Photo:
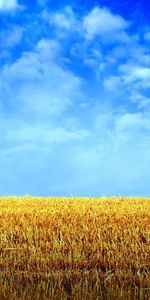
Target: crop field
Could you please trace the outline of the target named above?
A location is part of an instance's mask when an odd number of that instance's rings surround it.
[[[83,197],[79,198],[46,198],[42,198],[26,196],[24,197],[16,197],[0,198],[0,300],[59,300],[64,299],[95,300],[102,299],[119,300],[150,299],[150,198],[129,198],[125,197],[97,198],[87,198]]]

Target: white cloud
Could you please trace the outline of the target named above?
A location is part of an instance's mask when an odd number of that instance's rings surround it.
[[[1,182],[4,188],[0,189],[0,194],[15,194],[15,191],[23,193],[30,192],[36,194],[45,193],[47,194],[53,191],[56,193],[56,183],[58,194],[62,187],[66,193],[68,184],[66,181],[67,175],[69,180],[71,171],[67,167],[69,151],[76,145],[84,143],[89,138],[89,132],[76,122],[76,116],[72,119],[71,115],[74,114],[74,108],[77,108],[78,95],[82,93],[82,83],[81,79],[61,66],[59,59],[61,48],[57,42],[52,40],[41,39],[37,44],[32,51],[25,52],[18,60],[13,63],[7,65],[1,70],[0,79],[0,137],[1,141],[0,154],[0,160],[5,170],[0,176]],[[39,172],[40,176],[34,176],[33,182],[31,179],[35,171],[35,174]],[[21,182],[17,190],[16,184],[20,178]],[[13,180],[11,171],[11,169],[15,170]],[[38,193],[34,190],[38,185]],[[60,181],[60,173],[62,178]]]
[[[43,13],[43,18],[47,20],[49,24],[53,25],[58,29],[66,30],[67,31],[74,30],[76,31],[78,26],[77,19],[76,19],[73,11],[71,7],[67,5],[62,13],[58,12],[54,13],[49,13],[45,10]]]
[[[122,86],[121,78],[118,76],[109,76],[109,77],[105,79],[103,84],[105,89],[112,91],[118,91]]]
[[[28,125],[23,123],[19,123],[20,127],[19,128],[13,127],[15,128],[9,128],[4,136],[1,135],[1,139],[2,137],[7,143],[7,141],[13,143],[13,141],[17,141],[17,144],[22,146],[23,145],[29,145],[29,149],[31,145],[35,145],[35,147],[40,147],[40,145],[49,147],[58,144],[59,144],[82,141],[87,139],[89,135],[89,134],[88,130],[80,129],[82,130],[72,129],[74,128],[68,129],[64,127],[51,126],[50,124],[46,126],[46,124],[40,124],[35,127],[35,126]]]
[[[0,11],[9,11],[17,9],[19,6],[17,0],[6,0],[8,1],[4,0],[0,0]]]
[[[119,68],[120,73],[122,74],[122,78],[125,84],[129,85],[130,84],[134,83],[134,87],[139,88],[148,88],[150,85],[150,68],[148,67],[139,65],[135,65],[131,63],[126,63],[128,64],[122,65]]]
[[[127,63],[118,67],[117,74],[118,75],[113,75],[105,76],[104,80],[103,81],[103,86],[106,92],[112,92],[111,97],[111,99],[118,99],[119,102],[121,106],[127,109],[130,108],[134,104],[136,108],[134,109],[149,109],[150,101],[149,94],[148,90],[150,86],[150,68],[145,66],[132,64],[131,61],[127,62]],[[106,65],[105,68],[106,70]]]
[[[86,138],[87,132],[81,129],[77,129],[75,124],[71,124],[72,128],[69,128],[68,121],[65,121],[67,113],[67,110],[71,110],[75,103],[82,89],[82,82],[80,78],[76,76],[71,72],[64,69],[59,63],[58,54],[61,49],[60,45],[56,41],[43,39],[38,42],[33,51],[26,52],[15,62],[9,65],[5,65],[0,76],[0,94],[1,120],[5,120],[5,122],[1,124],[1,138],[3,137],[5,143],[7,143],[16,148],[16,144],[26,143],[30,145],[38,142],[50,144],[61,143],[78,140]],[[11,117],[13,114],[13,120],[20,120],[18,121],[7,120],[7,114],[5,109],[8,104]],[[59,127],[57,124],[57,119],[59,123]],[[5,131],[4,136],[2,133]],[[41,124],[39,127],[39,121]]]
[[[99,35],[100,36],[105,37],[105,35],[114,33],[115,35],[117,32],[121,32],[128,27],[128,22],[125,21],[121,16],[112,14],[107,8],[103,8],[95,7],[83,20],[83,29],[85,32],[86,38],[88,39],[92,39]],[[112,38],[112,36],[109,37]]]
[[[144,80],[146,79],[150,79],[150,68],[142,67],[136,67],[132,69],[132,73],[131,77],[132,76],[136,79],[140,79]]]
[[[116,195],[124,193],[124,195],[131,194],[136,196],[138,192],[142,194],[143,185],[146,191],[146,185],[148,191],[148,180],[150,173],[147,167],[150,163],[149,157],[150,153],[149,149],[150,143],[149,134],[148,130],[150,130],[149,123],[149,115],[144,115],[137,113],[130,114],[128,113],[118,115],[112,112],[108,111],[107,114],[99,114],[95,119],[95,125],[92,129],[89,139],[89,143],[80,144],[71,150],[71,155],[68,156],[69,164],[73,166],[74,174],[74,182],[70,183],[70,188],[73,192],[73,188],[78,189],[85,194],[97,194],[98,191],[100,196],[103,192],[107,195],[111,194]]]
[[[0,149],[1,165],[4,170],[3,177],[0,176],[2,185],[1,192],[5,190],[10,194],[10,190],[15,194],[15,190],[32,194],[57,195],[68,195],[68,190],[77,195],[100,195],[104,193],[108,195],[129,194],[135,195],[135,191],[142,193],[143,186],[146,194],[146,189],[149,185],[149,170],[148,166],[150,163],[150,143],[149,134],[145,132],[145,129],[149,130],[149,116],[140,114],[131,114],[127,113],[118,115],[108,111],[107,114],[100,114],[94,119],[95,125],[90,127],[90,131],[81,129],[76,129],[71,125],[69,129],[64,127],[52,126],[50,121],[37,124],[29,125],[21,121],[16,123],[12,120],[11,124],[6,122],[5,125],[0,127],[3,132],[1,139],[3,145],[11,144],[11,147],[5,147]],[[14,178],[15,182],[9,182],[10,178]],[[21,181],[18,188],[17,190],[17,184]]]
[[[111,47],[105,48],[99,43],[89,41],[98,35],[103,38],[107,35],[108,39],[112,37],[121,41],[127,41],[129,37],[124,30],[128,27],[128,23],[119,16],[114,15],[106,9],[95,8],[84,19],[84,32],[88,41],[83,38],[83,29],[80,25],[73,11],[68,7],[64,11],[53,14],[48,13],[45,17],[49,23],[53,25],[57,40],[52,40],[42,37],[30,51],[25,52],[15,61],[10,60],[0,72],[0,163],[1,167],[0,176],[0,194],[9,193],[26,193],[42,195],[68,195],[68,189],[74,194],[83,195],[120,194],[133,194],[137,191],[145,193],[149,192],[150,160],[149,117],[148,109],[148,96],[143,96],[139,88],[148,85],[149,79],[148,55],[141,48],[137,49],[137,40],[130,41],[130,47],[117,46],[113,54]],[[74,73],[79,67],[69,70],[69,65],[65,66],[65,43],[59,43],[59,32],[71,36],[71,30],[77,30],[80,36],[73,44],[74,48],[78,44],[76,59],[89,66],[98,73],[100,77],[94,78],[93,73],[90,79],[83,71],[84,85],[81,78]],[[130,112],[132,105],[127,108],[126,103],[131,100],[138,108],[143,106],[147,112],[137,113],[135,108],[134,114]],[[7,43],[8,49],[17,43],[17,30],[16,37],[10,36]],[[118,69],[119,63],[125,63]],[[67,46],[71,44],[67,38]],[[118,98],[122,91],[122,99]],[[142,65],[143,56],[145,58]]]
[[[58,53],[61,52],[61,48],[59,43],[55,40],[53,40],[45,39],[44,38],[40,40],[35,47],[35,52],[37,52],[41,57],[43,61],[49,60],[51,61],[56,60],[54,59],[58,57]]]
[[[14,27],[6,31],[1,31],[0,34],[0,48],[2,49],[11,48],[18,44],[21,40],[23,35],[23,30],[24,32],[23,28],[16,26],[14,26]]]
[[[146,109],[150,108],[150,97],[147,97],[141,94],[140,91],[134,90],[133,88],[133,92],[132,90],[130,97],[129,95],[129,99],[133,102],[136,103],[138,108],[148,108]]]
[[[116,47],[106,55],[104,57],[102,64],[100,65],[101,69],[99,70],[103,72],[103,86],[106,92],[113,92],[110,99],[116,99],[123,106],[130,110],[130,106],[135,109],[149,109],[150,100],[149,99],[150,75],[150,70],[149,49],[145,46],[139,44],[135,38],[129,46],[125,45],[125,47],[121,45]],[[101,72],[99,77],[101,81]],[[125,62],[122,64],[120,63]]]
[[[72,102],[77,96],[78,92],[80,89],[82,83],[80,79],[67,70],[63,70],[59,64],[59,60],[54,60],[57,56],[59,49],[59,45],[54,41],[43,40],[39,41],[33,52],[27,52],[23,53],[22,57],[11,65],[6,65],[1,73],[1,82],[7,83],[7,92],[12,89],[13,93],[10,97],[9,101],[15,104],[22,108],[24,112],[27,111],[35,116],[37,115],[42,117],[58,115],[70,106]],[[6,94],[2,97],[5,98]]]
[[[150,130],[149,115],[149,114],[136,113],[125,113],[116,119],[116,130],[123,133],[123,131],[130,131],[128,132],[132,135],[133,133],[135,138],[135,132],[136,130],[137,134],[140,134],[140,130]]]

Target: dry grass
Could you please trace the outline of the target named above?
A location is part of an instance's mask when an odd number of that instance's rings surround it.
[[[149,300],[150,298],[150,199],[146,198],[46,198],[23,197],[21,198],[9,197],[0,199],[0,300],[20,300],[69,299],[91,300],[106,299],[115,300],[119,299],[128,300],[140,299]]]

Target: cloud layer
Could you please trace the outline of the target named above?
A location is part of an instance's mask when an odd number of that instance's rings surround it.
[[[0,137],[1,141],[0,152],[0,161],[1,167],[0,176],[1,184],[0,195],[19,195],[27,193],[35,195],[78,195],[99,196],[103,194],[108,195],[149,195],[150,159],[150,127],[149,123],[150,115],[150,97],[149,90],[150,74],[149,51],[149,30],[143,27],[140,31],[133,28],[133,22],[118,13],[113,13],[108,7],[96,6],[80,13],[71,6],[63,6],[59,9],[54,10],[45,2],[38,1],[37,11],[26,6],[26,13],[19,11],[19,17],[14,17],[6,23],[5,18],[0,36],[1,45],[0,50]],[[19,4],[15,1],[0,1],[0,11],[8,11],[16,9]]]
[[[10,0],[4,1],[6,0],[0,0],[0,11],[9,11],[17,9],[19,6],[17,0]]]
[[[128,27],[128,22],[124,20],[121,16],[117,15],[113,15],[107,8],[102,8],[96,7],[92,9],[92,10],[88,15],[84,17],[83,22],[83,29],[85,30],[86,36],[88,39],[92,39],[98,36],[104,37],[109,34],[109,38],[110,38],[114,37],[111,35],[115,33],[120,33],[120,32]]]

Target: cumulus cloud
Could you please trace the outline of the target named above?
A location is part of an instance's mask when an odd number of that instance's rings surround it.
[[[15,61],[5,65],[1,70],[0,81],[0,138],[3,146],[0,147],[0,160],[5,170],[2,177],[0,172],[1,183],[3,181],[3,187],[0,191],[1,195],[7,190],[9,194],[16,190],[16,183],[21,177],[24,182],[19,188],[23,193],[30,192],[36,194],[35,189],[38,183],[39,189],[38,194],[42,193],[42,185],[45,186],[45,193],[49,193],[54,189],[52,188],[59,180],[60,173],[68,172],[65,166],[69,152],[73,145],[82,143],[87,140],[90,133],[76,122],[76,117],[73,112],[75,107],[77,107],[78,98],[82,91],[82,80],[64,67],[59,60],[61,51],[61,47],[57,41],[46,39],[40,39],[32,50],[22,53],[21,57]],[[40,172],[41,181],[30,185],[30,181],[34,172]],[[8,179],[13,175],[7,173],[10,168],[15,171],[14,176],[14,182]],[[65,186],[67,191],[67,182],[60,183],[57,188],[58,194],[61,184]]]
[[[18,194],[59,195],[83,195],[120,194],[136,195],[140,193],[144,195],[149,192],[150,160],[150,130],[149,121],[150,117],[148,88],[149,84],[149,53],[145,47],[140,47],[138,38],[127,32],[129,24],[121,17],[112,13],[107,9],[95,7],[85,16],[76,15],[71,7],[67,6],[60,10],[51,13],[45,9],[39,17],[42,23],[40,34],[35,24],[35,39],[17,52],[15,57],[4,62],[0,74],[0,163],[1,167],[0,176],[0,194]],[[13,27],[7,34],[6,44],[9,52],[21,40],[21,34],[18,27]],[[32,27],[32,17],[36,20],[35,14],[27,20],[26,33]],[[103,43],[99,42],[98,36],[108,42],[111,37],[117,44]],[[38,0],[39,4],[44,6],[45,1]],[[60,39],[63,35],[64,43]],[[128,43],[122,46],[123,41]],[[3,34],[1,40],[5,39]]]
[[[43,15],[44,19],[48,21],[49,24],[55,26],[56,30],[57,29],[68,31],[72,31],[70,30],[76,31],[78,28],[78,22],[72,9],[70,6],[66,6],[63,11],[64,12],[60,12],[50,13],[45,10],[43,13]]]
[[[128,22],[124,20],[121,16],[112,14],[107,8],[103,8],[95,7],[88,15],[84,17],[83,22],[83,28],[85,32],[86,38],[90,40],[91,39],[95,38],[97,36],[105,37],[105,35],[121,32],[129,26]]]
[[[130,63],[132,62],[128,62],[125,64],[120,66],[119,69],[119,75],[121,79],[121,83],[122,89],[123,89],[125,94],[127,93],[128,95],[127,99],[133,103],[137,105],[137,108],[145,108],[149,109],[149,97],[150,77],[150,70],[149,66],[143,65],[135,64]]]
[[[84,195],[93,194],[98,194],[98,190],[100,195],[104,194],[107,195],[112,194],[117,195],[121,193],[135,195],[135,187],[139,184],[139,189],[136,189],[136,195],[142,192],[142,186],[141,180],[145,180],[146,185],[148,188],[148,177],[150,173],[145,165],[150,163],[149,156],[150,152],[147,147],[150,145],[149,132],[149,115],[145,115],[133,113],[128,113],[118,114],[107,110],[107,114],[101,114],[95,116],[94,125],[91,130],[91,133],[88,140],[84,144],[80,144],[71,150],[71,155],[68,156],[69,165],[74,169],[74,182],[70,183],[70,188],[72,191],[76,190],[76,185],[80,191],[84,191]],[[145,152],[145,145],[147,150]]]
[[[136,103],[138,108],[142,109],[146,108],[145,109],[149,110],[150,108],[150,97],[144,95],[139,91],[136,89],[135,91],[134,88],[129,97],[129,99],[134,103]]]
[[[118,91],[122,86],[121,78],[118,76],[111,76],[107,78],[106,78],[103,83],[105,89],[106,88],[107,90],[114,91]]]
[[[6,0],[8,1],[4,0],[0,0],[0,11],[6,11],[6,12],[8,11],[15,10],[19,8],[19,5],[17,0]]]
[[[43,117],[53,116],[56,114],[57,116],[68,107],[71,105],[73,99],[76,97],[81,84],[81,80],[68,71],[64,71],[55,60],[54,56],[57,56],[56,52],[59,46],[55,41],[43,40],[38,42],[34,52],[25,52],[19,60],[10,65],[6,65],[3,69],[1,75],[1,81],[3,84],[7,82],[8,88],[7,93],[9,89],[14,91],[12,96],[11,94],[9,99],[11,107],[14,98],[17,106],[25,111],[32,112],[33,117],[37,115]],[[2,97],[1,95],[1,102],[5,95]]]
[[[23,30],[24,32],[23,28],[22,28],[18,26],[13,26],[11,29],[3,30],[0,32],[0,48],[3,49],[7,49],[5,48],[9,49],[12,48],[21,42],[21,41],[23,34]],[[4,42],[5,40],[5,44]]]
[[[128,132],[132,135],[135,135],[135,131],[140,135],[143,130],[150,130],[149,115],[149,114],[136,113],[126,113],[117,118],[116,123],[116,130],[122,132],[122,133],[125,131],[130,131]]]
[[[112,99],[117,99],[120,104],[122,101],[124,108],[129,109],[133,105],[135,110],[138,109],[149,109],[149,91],[150,73],[149,50],[145,44],[141,46],[138,39],[133,39],[131,43],[124,46],[120,45],[112,49],[109,54],[105,55],[103,62],[101,65],[99,79],[102,73],[104,77],[103,82],[103,86],[106,92],[113,93],[109,95]]]
[[[124,79],[127,83],[132,82],[137,80],[141,82],[145,85],[148,84],[150,77],[150,68],[136,65],[128,64],[124,65],[123,65],[119,68],[121,72],[125,74],[124,77]]]
[[[32,52],[30,51],[23,53],[19,59],[13,63],[4,66],[0,76],[0,87],[1,120],[7,120],[6,106],[8,106],[11,116],[13,115],[14,120],[20,120],[12,122],[8,121],[1,123],[1,138],[4,137],[4,142],[10,144],[12,148],[18,144],[27,143],[30,148],[30,143],[32,144],[41,140],[42,144],[48,144],[56,142],[62,142],[81,139],[87,136],[87,132],[83,130],[79,131],[76,127],[68,128],[67,122],[64,121],[67,116],[67,111],[71,111],[75,104],[76,99],[81,91],[82,87],[82,83],[81,79],[59,65],[59,60],[56,59],[60,50],[60,46],[57,42],[52,40],[42,39],[37,44]],[[6,128],[7,133],[3,136],[4,128]],[[44,122],[45,125],[41,124],[39,127],[39,122]],[[27,119],[30,124],[25,124]],[[59,125],[57,124],[57,120],[59,121]]]

